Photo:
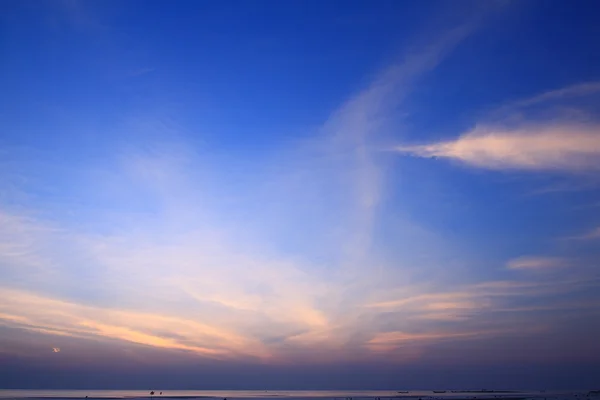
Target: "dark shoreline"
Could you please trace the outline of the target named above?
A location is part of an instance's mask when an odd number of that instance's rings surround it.
[[[99,397],[85,396],[52,396],[22,397],[14,398],[12,397],[0,398],[0,400],[7,400],[11,399],[20,400],[48,400],[71,399],[104,400],[151,400],[166,399],[170,400],[195,399],[223,399],[222,397],[197,395],[189,396],[173,396],[163,395],[147,396],[103,396]],[[466,397],[434,396],[412,395],[407,395],[369,396],[357,396],[352,398],[357,400],[386,399],[422,399],[427,400],[447,398],[449,400],[472,400],[477,397]],[[297,399],[346,399],[346,396],[312,396],[308,397],[304,396],[274,395],[265,395],[267,396],[247,397],[238,397],[232,396],[227,399],[243,399],[278,398],[288,399],[292,400]],[[524,400],[536,397],[545,397],[543,396],[499,396],[495,397],[485,396],[480,396],[480,400],[498,399],[499,400]]]

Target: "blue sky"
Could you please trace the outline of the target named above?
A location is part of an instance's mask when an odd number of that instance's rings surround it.
[[[593,384],[600,370],[600,274],[600,120],[599,5],[594,1],[455,2],[339,1],[175,2],[153,1],[4,1],[0,18],[0,356],[4,387],[121,387],[155,382],[160,374],[164,386],[216,388],[194,380],[194,373],[209,374],[217,387],[362,388],[457,386],[579,387]],[[411,377],[398,384],[396,373]]]

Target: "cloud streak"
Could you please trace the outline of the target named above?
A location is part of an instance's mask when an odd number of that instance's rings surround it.
[[[599,227],[592,229],[582,234],[565,238],[568,239],[574,240],[591,241],[599,239],[600,239],[600,227]]]
[[[506,128],[478,127],[454,140],[423,145],[395,147],[396,151],[422,157],[437,157],[455,160],[470,166],[494,170],[548,171],[566,173],[579,173],[600,170],[600,127],[596,125],[553,125],[535,125],[514,129]]]
[[[23,329],[46,332],[54,334],[88,338],[94,337],[116,339],[155,347],[190,351],[207,356],[225,356],[237,351],[260,353],[259,343],[250,343],[245,339],[224,329],[193,321],[166,316],[120,310],[103,309],[31,294],[24,291],[1,289],[2,296],[7,300],[0,305],[0,319],[5,323],[11,321]],[[156,330],[167,329],[174,334],[176,331],[179,340],[156,333]],[[205,345],[198,345],[199,341]]]
[[[550,91],[525,99],[520,100],[509,104],[496,111],[496,113],[505,113],[510,110],[520,109],[559,100],[563,100],[571,98],[575,98],[600,93],[600,82],[595,81],[593,82],[585,82]]]
[[[556,257],[545,257],[525,256],[510,260],[507,264],[507,268],[517,270],[541,270],[557,268],[563,267],[568,264],[568,261],[564,259]]]
[[[597,95],[600,91],[600,82],[593,81],[573,85],[512,102],[495,110],[486,120],[481,121],[472,129],[455,138],[424,144],[396,146],[394,150],[401,153],[419,157],[449,159],[471,167],[493,170],[504,170],[538,172],[561,174],[586,174],[600,170],[600,125],[594,117],[594,104],[597,104]]]

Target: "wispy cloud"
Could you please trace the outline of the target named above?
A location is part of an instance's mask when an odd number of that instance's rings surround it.
[[[585,82],[550,91],[528,98],[519,100],[508,104],[496,110],[496,114],[500,114],[505,113],[511,110],[520,109],[546,103],[548,102],[564,100],[570,98],[585,96],[597,93],[600,93],[600,82],[596,81],[591,82]]]
[[[524,298],[546,298],[580,289],[582,282],[559,281],[543,283],[536,281],[513,282],[507,281],[486,282],[452,290],[432,285],[396,287],[389,292],[368,286],[373,277],[363,268],[350,287],[344,279],[319,282],[318,275],[308,273],[311,267],[278,260],[266,260],[256,255],[239,254],[239,248],[199,235],[178,235],[172,239],[177,245],[161,243],[162,238],[138,237],[129,235],[112,238],[69,236],[64,239],[76,253],[86,252],[102,277],[99,282],[77,280],[89,295],[106,293],[119,298],[117,304],[104,300],[95,305],[86,305],[86,301],[61,299],[47,293],[52,288],[35,286],[33,290],[0,288],[0,320],[2,324],[42,334],[101,340],[116,340],[164,349],[189,352],[214,359],[255,358],[266,360],[282,360],[307,356],[305,349],[321,349],[321,353],[309,356],[312,361],[330,356],[346,357],[349,349],[359,345],[378,354],[381,349],[389,349],[415,342],[423,344],[486,335],[502,335],[503,331],[487,325],[490,316]],[[512,263],[521,268],[536,268],[555,261],[551,259],[530,259]],[[340,294],[357,300],[329,308]],[[58,269],[50,284],[68,278]],[[453,324],[454,331],[440,330],[436,323]],[[397,322],[392,325],[385,320],[395,314]],[[73,260],[63,256],[62,261],[70,265]],[[464,321],[479,321],[473,327]],[[386,333],[391,326],[395,333]]]
[[[598,227],[583,233],[584,234],[569,237],[566,239],[581,240],[593,240],[600,239],[600,227]]]
[[[560,173],[565,174],[584,173],[600,170],[600,124],[585,111],[597,103],[597,95],[600,91],[600,82],[586,82],[547,92],[528,98],[515,101],[497,109],[485,120],[480,122],[472,129],[455,138],[424,144],[396,146],[395,151],[421,157],[446,158],[474,167],[495,170],[516,170]],[[567,116],[563,112],[566,106],[570,111]],[[569,106],[573,101],[577,101],[576,106]]]
[[[78,337],[93,337],[117,339],[156,347],[186,350],[210,356],[224,356],[238,351],[260,354],[260,343],[250,343],[245,339],[224,329],[193,321],[174,317],[86,306],[71,302],[67,302],[16,290],[0,289],[3,297],[10,300],[3,303],[0,307],[3,322],[15,321],[20,328],[37,331],[42,330],[56,334]],[[172,335],[156,333],[161,330],[168,330]]]
[[[339,231],[350,232],[342,238],[346,259],[360,262],[371,246],[373,225],[382,194],[385,178],[378,152],[373,151],[390,131],[389,121],[392,114],[398,110],[419,79],[432,70],[467,37],[477,29],[481,14],[477,16],[447,31],[434,40],[405,55],[402,61],[382,71],[370,86],[351,98],[332,114],[319,131],[319,135],[305,147],[298,158],[297,152],[289,159],[300,160],[301,165],[293,164],[291,174],[283,174],[283,180],[290,182],[299,177],[298,182],[301,186],[302,196],[315,195],[319,204],[331,205],[321,194],[325,191],[336,194],[334,207],[343,212],[344,217],[335,222]],[[299,175],[298,169],[305,169]],[[306,165],[307,160],[311,160],[310,165]]]
[[[525,256],[524,256],[510,260],[507,264],[507,268],[511,269],[520,270],[540,270],[558,268],[566,266],[570,263],[568,261],[562,258],[556,257]]]
[[[595,125],[535,125],[514,129],[506,128],[478,127],[454,140],[423,145],[395,147],[397,151],[423,157],[438,157],[452,159],[475,167],[498,170],[548,171],[574,173],[600,170],[600,127]]]
[[[368,347],[376,351],[388,351],[393,350],[399,347],[421,345],[428,342],[437,342],[463,340],[473,340],[474,338],[481,339],[501,335],[505,335],[509,333],[523,332],[520,326],[519,328],[508,329],[492,330],[461,332],[444,331],[433,333],[408,333],[400,331],[386,332],[379,333],[367,343]],[[540,329],[534,329],[536,332]]]

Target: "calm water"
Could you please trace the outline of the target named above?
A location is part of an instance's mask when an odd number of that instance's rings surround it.
[[[163,390],[161,396],[159,387],[147,390],[0,390],[0,398],[8,399],[27,398],[85,399],[86,395],[90,399],[150,398],[150,390],[154,390],[156,400],[163,398],[203,398],[228,399],[245,398],[260,399],[283,398],[305,399],[324,398],[344,400],[350,396],[354,400],[375,398],[379,397],[383,400],[390,397],[403,398],[423,397],[430,399],[438,398],[485,399],[500,397],[555,398],[567,399],[575,395],[575,392],[562,392],[544,393],[538,392],[484,393],[453,393],[449,391],[445,393],[435,393],[423,390],[400,393],[396,391],[256,391],[242,391],[220,390],[216,391],[196,390]]]

